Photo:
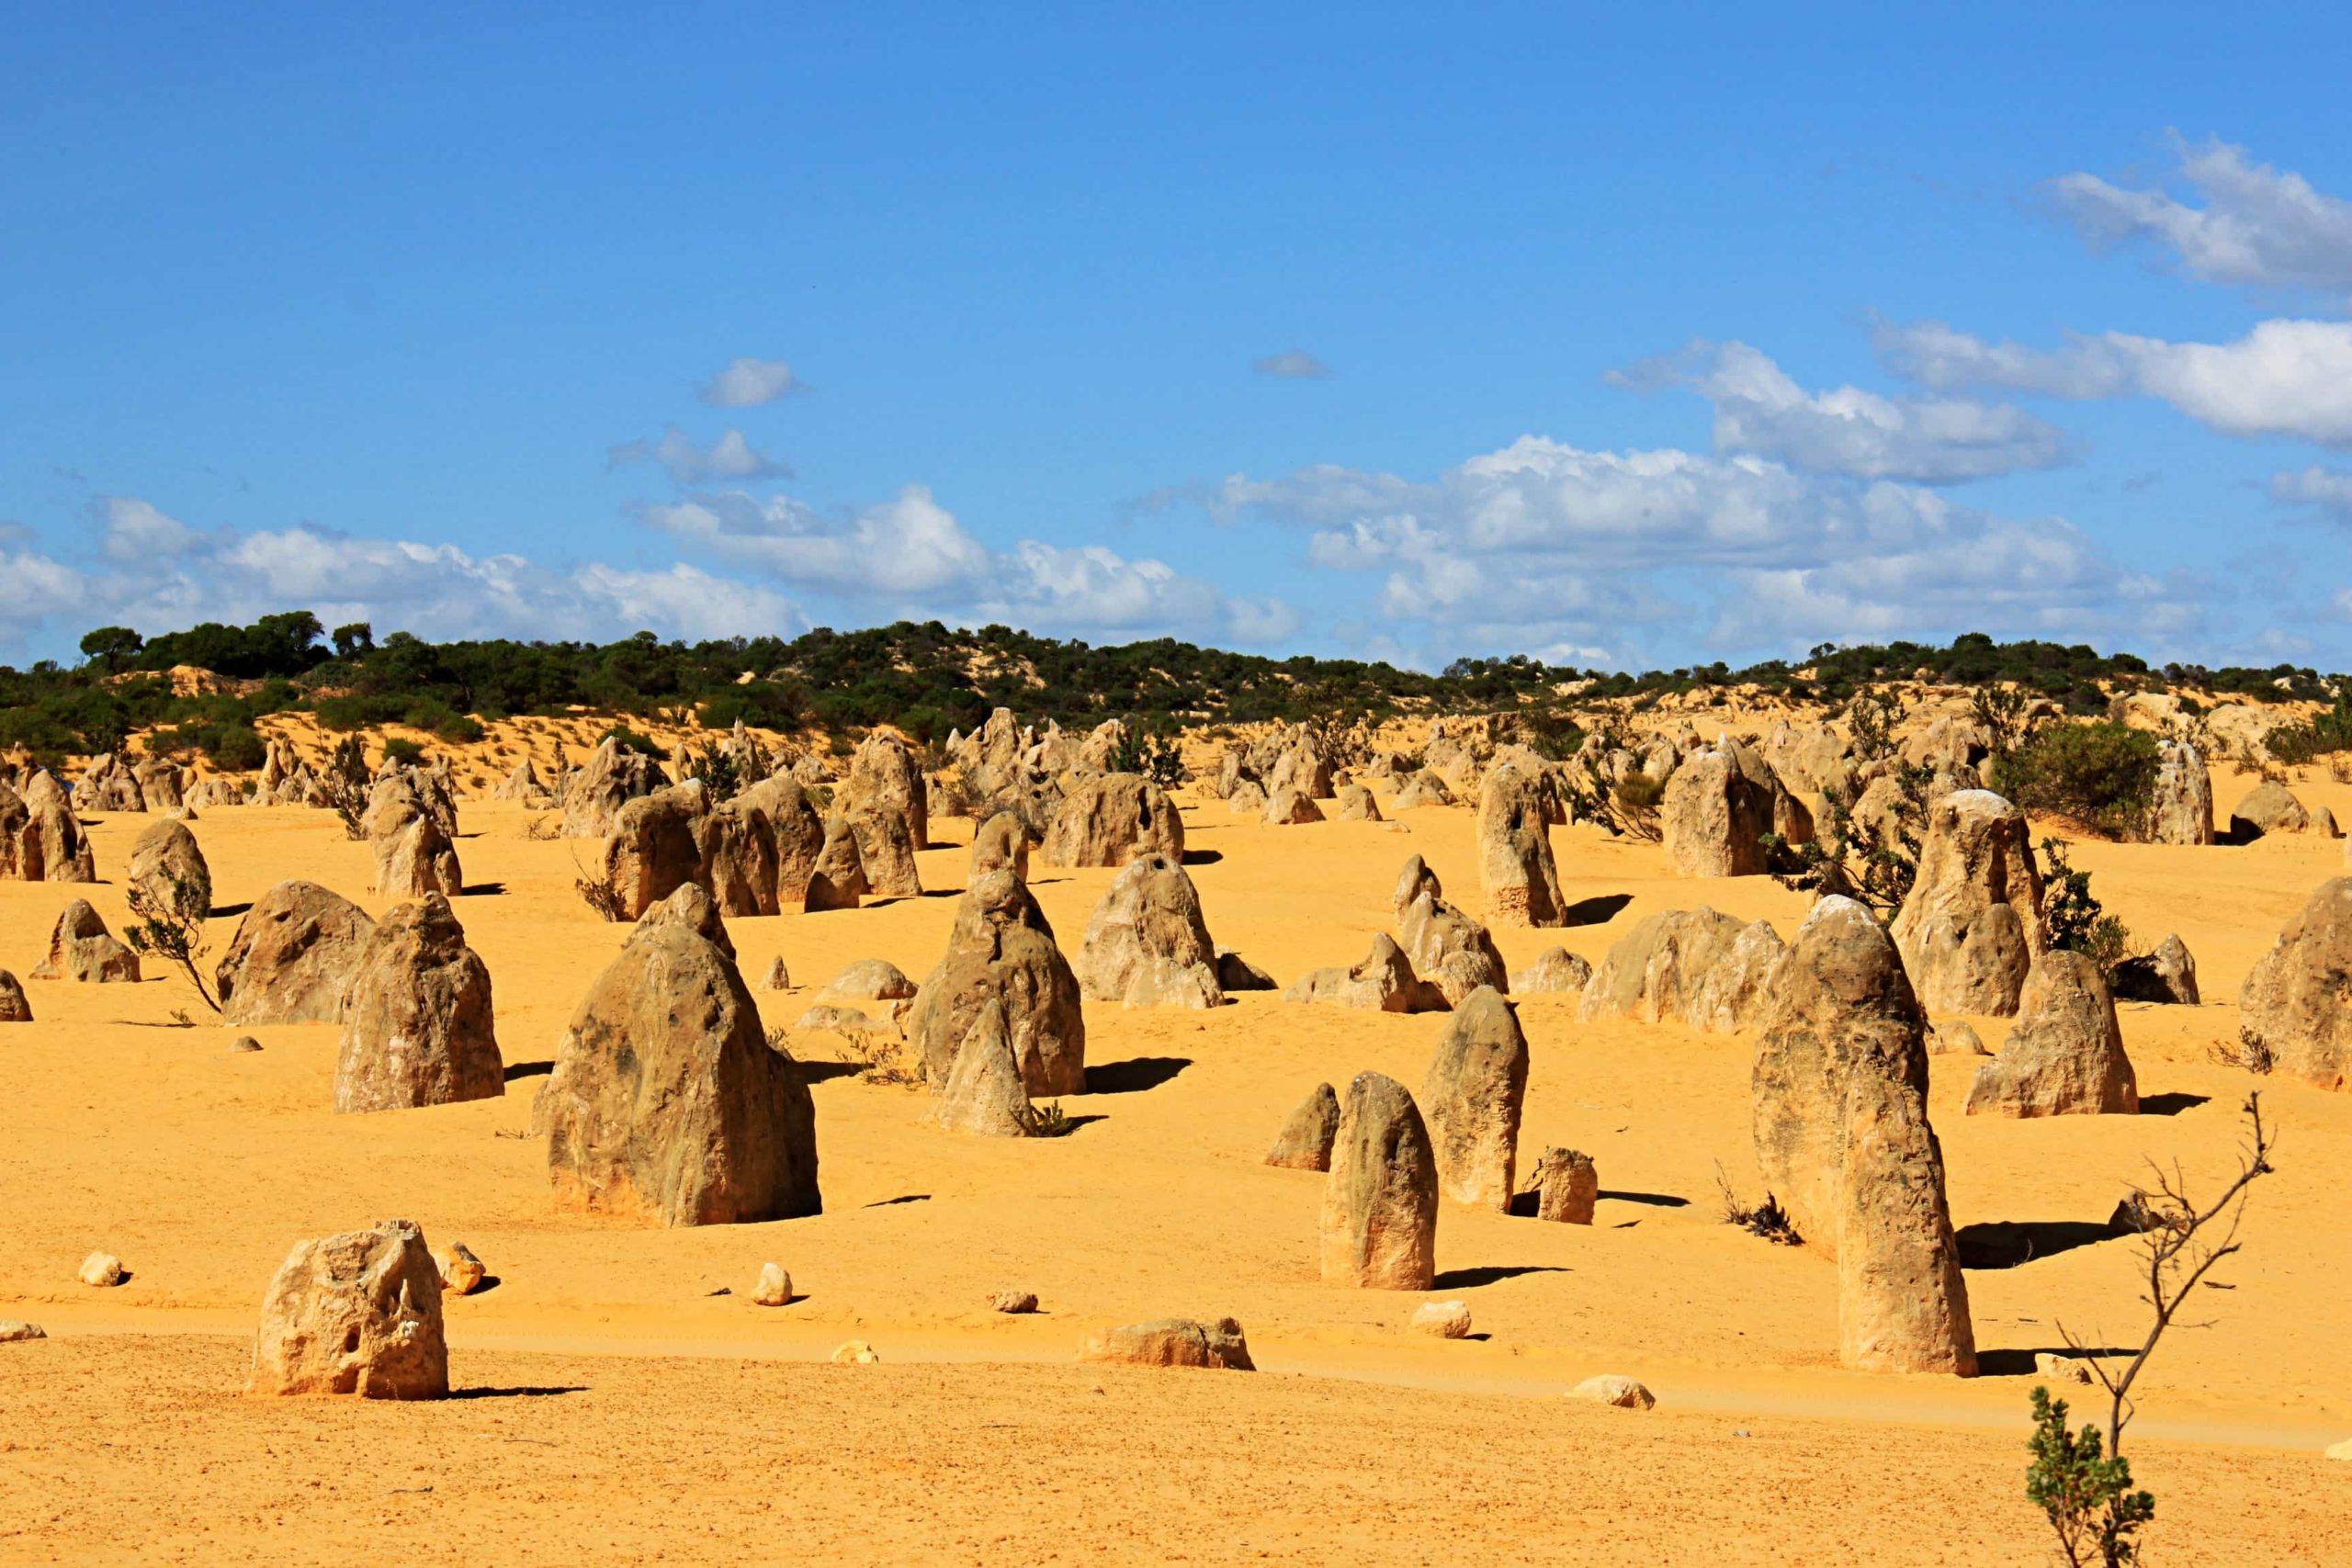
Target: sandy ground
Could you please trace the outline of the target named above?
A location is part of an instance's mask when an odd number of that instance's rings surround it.
[[[570,1010],[621,940],[571,889],[596,846],[530,840],[524,807],[468,805],[460,918],[492,974],[510,1090],[502,1100],[360,1118],[329,1113],[334,1027],[256,1029],[264,1052],[234,1055],[176,976],[128,987],[27,982],[39,1021],[0,1035],[0,1315],[42,1321],[51,1342],[0,1348],[0,1561],[312,1561],[385,1524],[449,1553],[497,1561],[718,1561],[824,1547],[831,1561],[1671,1561],[1701,1540],[1710,1561],[2021,1562],[2039,1549],[2019,1479],[2033,1351],[2138,1338],[2130,1242],[2089,1239],[2150,1158],[2209,1185],[2233,1168],[2239,1102],[2259,1086],[2284,1141],[2199,1329],[2169,1339],[2143,1382],[2139,1454],[2160,1499],[2162,1562],[2324,1562],[2352,1470],[2314,1456],[2352,1431],[2352,1297],[2342,1194],[2352,1185],[2352,1100],[2216,1065],[2243,974],[2343,853],[2318,839],[2204,850],[2079,844],[2098,892],[2149,942],[2177,930],[2199,959],[2208,1006],[2122,1010],[2149,1115],[2008,1122],[1960,1114],[1973,1058],[1937,1057],[1931,1096],[1959,1225],[2027,1224],[2032,1259],[1967,1276],[1987,1375],[1973,1381],[1849,1374],[1835,1367],[1835,1269],[1720,1224],[1716,1168],[1751,1197],[1747,1040],[1658,1026],[1577,1024],[1570,998],[1522,1001],[1533,1060],[1521,1158],[1558,1143],[1595,1155],[1605,1195],[1589,1230],[1447,1208],[1439,1229],[1440,1296],[1469,1303],[1480,1337],[1444,1344],[1406,1331],[1416,1297],[1322,1289],[1312,1245],[1320,1178],[1259,1163],[1283,1115],[1315,1085],[1375,1067],[1418,1088],[1444,1020],[1302,1008],[1257,993],[1210,1014],[1089,1006],[1091,1083],[1069,1138],[1004,1144],[956,1139],[924,1124],[922,1095],[817,1067],[824,1215],[764,1225],[662,1231],[548,1213],[543,1147],[523,1130]],[[498,1283],[448,1306],[458,1382],[510,1394],[414,1411],[236,1397],[261,1290],[292,1242],[396,1214],[473,1247]],[[1188,809],[1193,870],[1213,933],[1281,978],[1363,955],[1406,854],[1425,855],[1465,904],[1478,901],[1470,811],[1422,807],[1399,823],[1265,828],[1211,803]],[[945,846],[921,856],[928,896],[856,911],[730,922],[747,976],[784,955],[800,989],[757,995],[770,1022],[790,1025],[840,967],[880,955],[920,979],[943,950],[967,852]],[[1594,959],[1645,914],[1702,903],[1792,930],[1806,901],[1764,879],[1672,880],[1657,848],[1555,829],[1564,883],[1592,924],[1497,934],[1515,966],[1558,942]],[[226,910],[292,874],[326,882],[370,907],[368,855],[325,812],[220,808],[195,824]],[[1102,1375],[1069,1364],[1086,1328],[1170,1314],[1239,1316],[1265,1374]],[[0,966],[28,974],[62,903],[85,891],[119,931],[122,890],[0,882]],[[1035,892],[1069,948],[1114,872],[1037,869]],[[1662,1402],[1647,1416],[1570,1406],[1558,1393],[1601,1371],[1641,1377]],[[747,1287],[767,1259],[785,1263],[804,1298],[781,1310],[752,1307]],[[93,1247],[120,1254],[133,1277],[104,1292],[74,1282]],[[117,874],[143,818],[96,826],[101,875]],[[878,1346],[882,1368],[807,1366],[852,1336]],[[1001,1285],[1035,1290],[1047,1310],[1025,1320],[984,1310]],[[2298,792],[2352,821],[2352,790],[2318,779]],[[793,1032],[804,1060],[842,1057],[833,1036]]]

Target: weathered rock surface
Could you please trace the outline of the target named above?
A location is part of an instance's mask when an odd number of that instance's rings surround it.
[[[1667,784],[1659,812],[1661,837],[1668,866],[1676,874],[1687,876],[1736,876],[1759,874],[1766,869],[1761,837],[1773,831],[1773,794],[1753,781],[1729,749],[1700,750],[1684,759]]]
[[[610,739],[602,741],[564,788],[562,838],[605,838],[613,833],[619,810],[630,801],[664,786],[670,781],[655,761]]]
[[[1270,805],[1270,800],[1261,784],[1256,780],[1243,779],[1226,797],[1229,813],[1245,817],[1262,817]]]
[[[340,1021],[344,997],[376,924],[358,906],[316,883],[291,879],[271,887],[242,918],[227,951],[215,972],[216,991],[222,1005],[221,1023],[232,1025]]]
[[[1594,1221],[1600,1189],[1596,1164],[1590,1156],[1579,1151],[1556,1146],[1546,1149],[1539,1158],[1524,1191],[1532,1199],[1535,1217],[1547,1222],[1591,1225]]]
[[[1377,1073],[1365,1072],[1353,1080],[1343,1105],[1319,1213],[1320,1276],[1326,1285],[1426,1292],[1433,1285],[1438,1181],[1434,1154],[1421,1114],[1405,1087]]]
[[[436,1249],[434,1255],[436,1271],[445,1292],[460,1296],[471,1294],[481,1288],[488,1276],[485,1267],[477,1255],[462,1242],[450,1242]]]
[[[1582,957],[1559,947],[1552,947],[1538,956],[1536,962],[1512,977],[1511,993],[1521,995],[1559,993],[1582,994],[1594,974],[1591,964]]]
[[[1408,1326],[1417,1331],[1445,1339],[1459,1339],[1467,1337],[1473,1325],[1472,1315],[1466,1303],[1456,1300],[1444,1302],[1425,1302],[1417,1307],[1408,1320]]]
[[[1535,780],[1515,768],[1506,765],[1489,770],[1481,783],[1476,832],[1488,916],[1497,925],[1546,927],[1564,925],[1566,906],[1550,846],[1542,796]]]
[[[338,1113],[372,1112],[499,1097],[503,1094],[503,1063],[495,1037],[491,978],[484,964],[466,943],[462,927],[445,898],[436,894],[394,908],[364,937],[343,1003],[343,1030],[335,1072],[334,1107]]]
[[[101,917],[86,900],[75,899],[65,907],[52,931],[48,954],[29,974],[33,979],[65,979],[93,983],[136,983],[141,977],[139,955],[111,935]]]
[[[1320,1083],[1287,1118],[1263,1161],[1271,1167],[1328,1172],[1340,1117],[1340,1104],[1331,1084]]]
[[[1041,1098],[1084,1092],[1085,1028],[1077,977],[1057,945],[1052,929],[1026,886],[1008,870],[985,875],[962,896],[946,953],[921,986],[908,1021],[910,1038],[921,1052],[928,1078],[934,1087],[946,1084],[959,1049],[991,998],[1003,1007],[1007,1030],[1029,1095]]]
[[[1636,1380],[1614,1374],[1603,1374],[1585,1380],[1569,1392],[1567,1397],[1623,1408],[1647,1410],[1655,1406],[1656,1399],[1649,1390]]]
[[[1433,769],[1425,767],[1415,771],[1400,784],[1393,803],[1394,808],[1398,811],[1427,806],[1448,807],[1454,804],[1454,797],[1442,776]]]
[[[933,1114],[935,1122],[947,1130],[993,1137],[1026,1137],[1035,1134],[1036,1120],[1009,1032],[1002,1001],[992,997],[984,1001],[976,1022],[959,1046]]]
[[[1029,843],[1027,832],[1017,814],[999,811],[981,823],[975,831],[967,886],[992,872],[1008,870],[1025,883],[1028,874]]]
[[[1762,1024],[1753,1071],[1753,1123],[1758,1166],[1807,1242],[1838,1259],[1840,1286],[1840,1356],[1844,1364],[1860,1369],[1974,1374],[1975,1356],[1966,1293],[1946,1201],[1941,1152],[1927,1117],[1925,1019],[1890,936],[1861,905],[1833,896],[1815,904],[1774,982],[1774,998]]]
[[[899,818],[904,832],[891,835],[893,840],[904,840],[910,852],[927,847],[929,840],[927,794],[919,762],[905,744],[893,736],[877,732],[867,737],[854,752],[845,788],[852,817],[891,815]]]
[[[1373,791],[1366,786],[1352,784],[1340,787],[1338,796],[1338,819],[1378,822],[1385,819]]]
[[[776,1307],[789,1304],[793,1298],[793,1288],[790,1276],[780,1264],[771,1261],[764,1264],[751,1292],[752,1304],[767,1307]]]
[[[1325,815],[1313,797],[1299,790],[1288,787],[1277,787],[1268,797],[1261,820],[1270,825],[1300,825],[1324,821]]]
[[[2049,946],[2041,913],[2042,885],[2030,848],[2025,814],[1989,790],[1957,791],[1932,803],[1921,845],[1917,879],[1890,929],[1918,1000],[1931,1012],[2004,1017],[2012,1015],[2031,961]]]
[[[549,793],[539,776],[531,759],[526,755],[492,792],[492,800],[532,803],[546,798]]]
[[[433,817],[420,814],[408,817],[399,827],[371,840],[377,867],[375,891],[385,897],[406,900],[436,895],[446,898],[459,896],[463,886],[462,869],[455,848]]]
[[[1203,1009],[1222,1007],[1226,999],[1218,978],[1216,949],[1205,926],[1194,884],[1176,858],[1153,851],[1130,863],[1113,883],[1092,913],[1074,968],[1082,996],[1091,1000],[1116,1001],[1132,1008],[1164,1005]]]
[[[2118,966],[2110,987],[2116,999],[2188,1006],[2201,1005],[2195,959],[2177,933],[2169,934],[2152,953],[2130,958]]]
[[[1770,976],[1785,949],[1770,922],[1743,923],[1709,908],[1688,911],[1668,910],[1648,917],[1610,949],[1586,986],[1577,1010],[1580,1021],[1676,1021],[1718,1032],[1751,1027],[1764,1004]]]
[[[582,999],[562,1039],[535,1120],[547,1129],[548,1169],[557,1209],[641,1216],[667,1225],[749,1223],[820,1213],[814,1103],[793,1059],[767,1041],[754,1003],[729,955],[692,926],[690,910],[677,918],[643,920]]]
[[[391,1220],[364,1230],[299,1243],[275,1275],[265,1297],[248,1391],[256,1394],[352,1394],[369,1398],[418,1399],[444,1397],[449,1391],[440,1279],[420,1227],[409,1220]]]
[[[1079,1356],[1080,1362],[1245,1371],[1254,1371],[1240,1324],[1228,1316],[1207,1325],[1193,1320],[1170,1318],[1114,1327],[1090,1335],[1082,1342]]]
[[[1243,991],[1274,990],[1280,988],[1271,974],[1233,949],[1219,947],[1216,953],[1216,969],[1220,987],[1228,994]]]
[[[2331,811],[2323,808],[2313,813],[2285,785],[2266,780],[2246,793],[2231,811],[2230,834],[2233,842],[2245,843],[2267,836],[2284,834],[2313,834],[2332,838],[2340,836]]]
[[[1401,943],[1418,974],[1439,989],[1449,1005],[1455,1005],[1481,986],[1508,992],[1511,984],[1501,954],[1486,926],[1443,898],[1441,883],[1418,854],[1407,861],[1393,897]]]
[[[1282,995],[1286,1001],[1348,1006],[1391,1012],[1442,1010],[1448,1005],[1439,988],[1419,979],[1403,950],[1385,933],[1376,933],[1367,957],[1351,968],[1329,967],[1311,971],[1296,978]]]
[[[854,826],[846,818],[837,813],[828,821],[821,848],[801,895],[805,912],[857,908],[868,890],[860,841]]]
[[[2241,1026],[2245,1037],[2275,1054],[2276,1070],[2326,1089],[2352,1088],[2352,877],[2339,877],[2324,884],[2282,930],[2271,949],[2256,961],[2243,986],[2239,1000]]]
[[[727,806],[763,828],[775,860],[775,897],[779,905],[802,901],[826,842],[826,825],[798,780],[778,773],[741,792]]]
[[[1952,1054],[1980,1055],[1991,1055],[1973,1028],[1963,1020],[1947,1020],[1930,1025],[1928,1035],[1928,1045],[1930,1055]]]
[[[766,988],[773,990],[787,990],[791,984],[788,970],[784,958],[779,955],[773,960],[763,983]]]
[[[1184,846],[1184,830],[1180,813],[1159,784],[1136,773],[1114,773],[1083,781],[1069,791],[1056,811],[1038,853],[1043,864],[1058,867],[1122,866],[1145,854],[1158,851],[1181,863]]]
[[[2203,845],[2214,842],[2213,802],[2210,773],[2204,759],[2192,743],[2168,740],[2158,740],[2159,766],[2147,813],[2137,835],[2145,842],[2181,845]]]
[[[77,1271],[77,1279],[80,1283],[94,1288],[114,1288],[125,1283],[129,1276],[119,1258],[103,1251],[94,1251],[86,1257]]]
[[[703,879],[703,853],[697,832],[700,821],[711,810],[708,788],[697,779],[628,798],[614,813],[603,874],[618,899],[623,918],[633,921],[684,885]]]
[[[829,995],[871,1000],[895,1000],[910,998],[917,994],[917,987],[896,965],[877,957],[854,962],[834,976],[822,989]]]
[[[2053,949],[2035,960],[2022,990],[2016,1021],[1998,1055],[1979,1067],[1965,1102],[1965,1113],[2030,1118],[2066,1114],[2135,1113],[2139,1106],[2135,1075],[2125,1051],[2110,995],[2095,963],[2078,953]]]
[[[876,805],[862,801],[853,803],[844,817],[856,839],[866,893],[878,897],[919,897],[922,890],[915,853],[919,844],[910,836],[907,813],[889,804]]]
[[[181,911],[200,920],[209,915],[212,900],[212,884],[209,866],[193,832],[181,821],[167,819],[150,825],[134,842],[126,871],[127,888],[139,892],[155,911]]]
[[[1468,995],[1453,1011],[1425,1077],[1419,1100],[1437,1164],[1441,1193],[1456,1201],[1506,1213],[1514,1190],[1517,1149],[1529,1065],[1528,1044],[1511,1007],[1496,989],[1483,986]]]
[[[33,1014],[22,987],[14,974],[0,968],[0,1022],[33,1022]]]

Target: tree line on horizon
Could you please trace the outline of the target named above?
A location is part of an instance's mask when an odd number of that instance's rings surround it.
[[[1564,725],[1583,705],[1736,686],[1836,705],[1871,684],[1916,679],[1972,687],[2012,683],[2079,714],[2101,711],[2115,687],[2165,685],[2262,701],[2330,698],[2333,685],[2310,668],[2164,666],[2086,646],[1963,635],[1946,647],[1909,642],[1813,649],[1805,660],[1627,672],[1557,666],[1525,656],[1456,659],[1435,675],[1379,661],[1240,654],[1164,637],[1114,646],[1050,638],[994,623],[975,630],[911,621],[845,632],[822,626],[797,637],[663,641],[649,631],[609,643],[486,639],[436,643],[400,631],[378,639],[367,622],[328,628],[310,611],[286,611],[242,626],[209,622],[148,637],[124,626],[96,628],[80,640],[83,663],[0,667],[0,746],[23,746],[49,761],[115,749],[140,731],[152,750],[205,755],[225,769],[257,767],[263,745],[254,722],[276,711],[309,711],[327,728],[350,732],[399,723],[458,743],[479,738],[483,721],[585,709],[641,717],[694,716],[703,727],[843,734],[890,721],[922,742],[976,728],[995,706],[1078,728],[1116,716],[1161,732],[1190,724],[1515,710]],[[175,695],[164,672],[186,665],[244,684],[238,694]]]

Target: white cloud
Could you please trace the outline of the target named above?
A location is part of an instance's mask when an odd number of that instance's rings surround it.
[[[161,557],[176,557],[200,547],[205,542],[204,536],[146,502],[134,497],[107,496],[98,499],[103,521],[101,545],[107,557],[121,562],[142,562]]]
[[[749,407],[765,404],[803,388],[786,361],[744,357],[734,358],[704,387],[699,394],[703,401],[714,407]]]
[[[1261,374],[1281,378],[1314,379],[1328,378],[1331,373],[1329,367],[1316,356],[1302,350],[1294,349],[1253,361],[1253,368]]]
[[[2300,471],[2274,473],[2267,486],[2271,496],[2278,501],[2336,513],[2346,521],[2352,521],[2352,474],[2314,466]]]
[[[2352,321],[2279,319],[2259,322],[2243,337],[2222,344],[2173,342],[2118,333],[2073,339],[2061,350],[2037,351],[2008,343],[1990,344],[1939,323],[1878,325],[1875,344],[1894,368],[1935,388],[1990,385],[2076,399],[2109,397],[2133,391],[2154,396],[2217,430],[2240,436],[2287,434],[2331,445],[2352,444]]]
[[[1749,453],[1808,472],[1942,484],[2060,465],[2070,457],[2064,432],[2019,408],[1953,399],[1882,396],[1849,385],[1809,395],[1770,357],[1742,342],[1694,344],[1680,354],[1643,362],[1610,378],[1620,384],[1643,389],[1677,385],[1696,390],[1714,406],[1713,444],[1717,453]]]
[[[1677,450],[1605,453],[1531,435],[1423,481],[1324,466],[1268,481],[1235,475],[1207,499],[1230,520],[1258,516],[1306,527],[1308,565],[1326,571],[1378,574],[1379,632],[1399,646],[1427,646],[1441,628],[1453,646],[1503,650],[1551,647],[1637,656],[1642,642],[1658,638],[1682,661],[1702,640],[1724,650],[1804,647],[1829,637],[1951,635],[1963,630],[2081,636],[2107,625],[2135,637],[2173,635],[2195,620],[2195,594],[2116,566],[2088,536],[2060,519],[2017,522],[1966,507],[1921,486],[1807,475],[1756,457],[1707,457]]]
[[[1130,559],[1102,545],[1066,547],[1029,539],[999,552],[979,541],[926,487],[908,486],[892,501],[831,518],[790,496],[756,497],[740,491],[703,495],[673,505],[645,505],[639,514],[649,525],[722,560],[761,570],[787,584],[822,590],[915,617],[964,615],[1070,633],[1221,637],[1254,643],[1284,640],[1297,630],[1296,615],[1276,599],[1230,599],[1209,581],[1187,575],[1156,559]]]
[[[754,448],[740,430],[729,427],[707,447],[697,446],[682,430],[671,425],[658,442],[634,441],[609,448],[608,461],[615,466],[651,460],[660,464],[676,485],[690,487],[716,481],[741,481],[792,477],[790,466]]]
[[[2202,201],[2195,207],[2161,189],[2123,187],[2083,172],[2060,177],[2046,187],[2049,197],[2094,247],[2144,240],[2171,251],[2190,275],[2211,281],[2255,286],[2305,288],[2341,295],[2352,289],[2352,203],[2319,193],[2301,175],[2251,162],[2245,149],[2212,140],[2196,147],[2175,136],[2172,143],[2180,176]]]

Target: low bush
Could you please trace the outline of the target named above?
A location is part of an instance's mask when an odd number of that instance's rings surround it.
[[[1996,764],[1995,788],[2015,804],[2029,810],[2057,816],[2103,836],[2120,837],[2135,826],[2152,801],[2161,760],[2154,736],[2112,721],[2062,723],[2045,726]]]

